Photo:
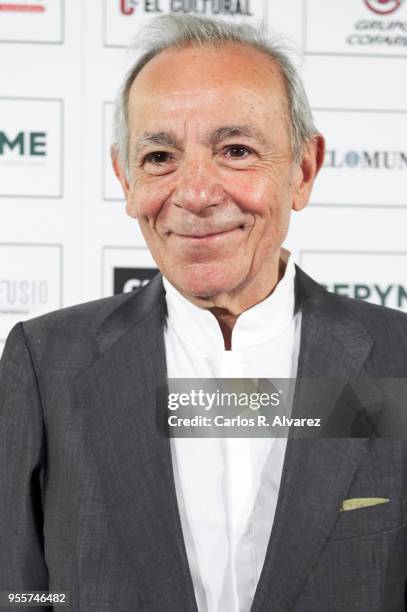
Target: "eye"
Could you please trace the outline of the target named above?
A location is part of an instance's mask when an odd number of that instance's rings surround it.
[[[152,152],[146,155],[143,161],[143,163],[149,163],[157,165],[162,165],[167,163],[173,161],[173,156],[168,152],[162,151],[158,151],[156,152]]]
[[[231,145],[226,147],[223,151],[224,156],[232,159],[241,160],[246,158],[253,154],[253,150],[245,145]]]

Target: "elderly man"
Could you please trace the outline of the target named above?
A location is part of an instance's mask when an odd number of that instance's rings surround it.
[[[272,378],[319,377],[351,379],[358,377],[406,378],[407,316],[396,312],[329,294],[299,269],[283,246],[292,210],[304,209],[323,159],[324,142],[314,127],[306,96],[294,67],[276,43],[250,27],[190,17],[166,16],[156,19],[148,29],[141,56],[128,74],[117,102],[112,164],[125,192],[128,215],[137,219],[160,272],[143,290],[66,309],[17,325],[9,336],[0,369],[1,511],[0,586],[2,591],[69,591],[70,609],[86,612],[251,612],[405,611],[406,552],[404,520],[406,447],[402,441],[366,439],[170,439],[157,427],[157,394],[169,378]]]

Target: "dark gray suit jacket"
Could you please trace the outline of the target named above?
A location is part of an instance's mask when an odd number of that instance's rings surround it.
[[[185,551],[172,472],[169,440],[157,429],[156,391],[167,380],[163,334],[165,303],[161,276],[157,276],[149,285],[135,293],[117,296],[61,310],[15,326],[8,339],[0,368],[0,589],[70,591],[71,610],[86,612],[197,612],[193,587]],[[405,610],[407,551],[405,523],[406,478],[406,443],[399,440],[361,438],[353,439],[288,440],[277,510],[266,558],[252,608],[252,612],[397,612]],[[298,377],[358,377],[407,378],[407,316],[398,312],[329,294],[297,268],[296,284],[297,300],[303,311]],[[340,513],[341,501],[354,497],[386,497],[391,503]]]

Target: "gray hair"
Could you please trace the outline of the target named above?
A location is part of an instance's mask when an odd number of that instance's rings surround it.
[[[116,97],[113,127],[113,139],[112,146],[118,155],[119,162],[128,174],[128,150],[129,138],[128,115],[128,101],[131,85],[142,68],[159,53],[170,48],[182,48],[189,45],[197,47],[219,47],[229,42],[235,42],[251,46],[263,52],[274,60],[279,67],[286,89],[292,153],[295,160],[300,162],[304,146],[313,136],[317,134],[308,100],[302,81],[294,64],[287,53],[286,48],[277,36],[271,36],[263,24],[258,28],[248,24],[236,23],[189,15],[165,14],[154,19],[142,29],[135,41],[134,49],[140,52],[138,59],[127,73]]]

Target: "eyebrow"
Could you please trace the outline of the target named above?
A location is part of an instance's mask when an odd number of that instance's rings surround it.
[[[232,125],[221,127],[206,135],[204,139],[204,144],[216,145],[227,139],[243,137],[258,141],[263,144],[267,142],[261,131],[254,127],[249,125]],[[175,135],[169,132],[162,131],[160,132],[144,132],[136,143],[134,150],[137,156],[142,149],[152,145],[172,147],[181,150],[182,146],[181,141],[176,138]]]
[[[181,149],[181,144],[175,136],[171,133],[162,131],[162,132],[149,133],[147,132],[143,133],[139,140],[136,142],[134,150],[136,155],[143,149],[147,147],[152,145],[165,146]]]
[[[261,142],[264,145],[266,141],[265,138],[261,131],[254,127],[249,125],[233,125],[219,128],[209,135],[208,142],[213,145],[218,144],[224,140],[232,138],[237,138],[242,137],[247,138]]]

